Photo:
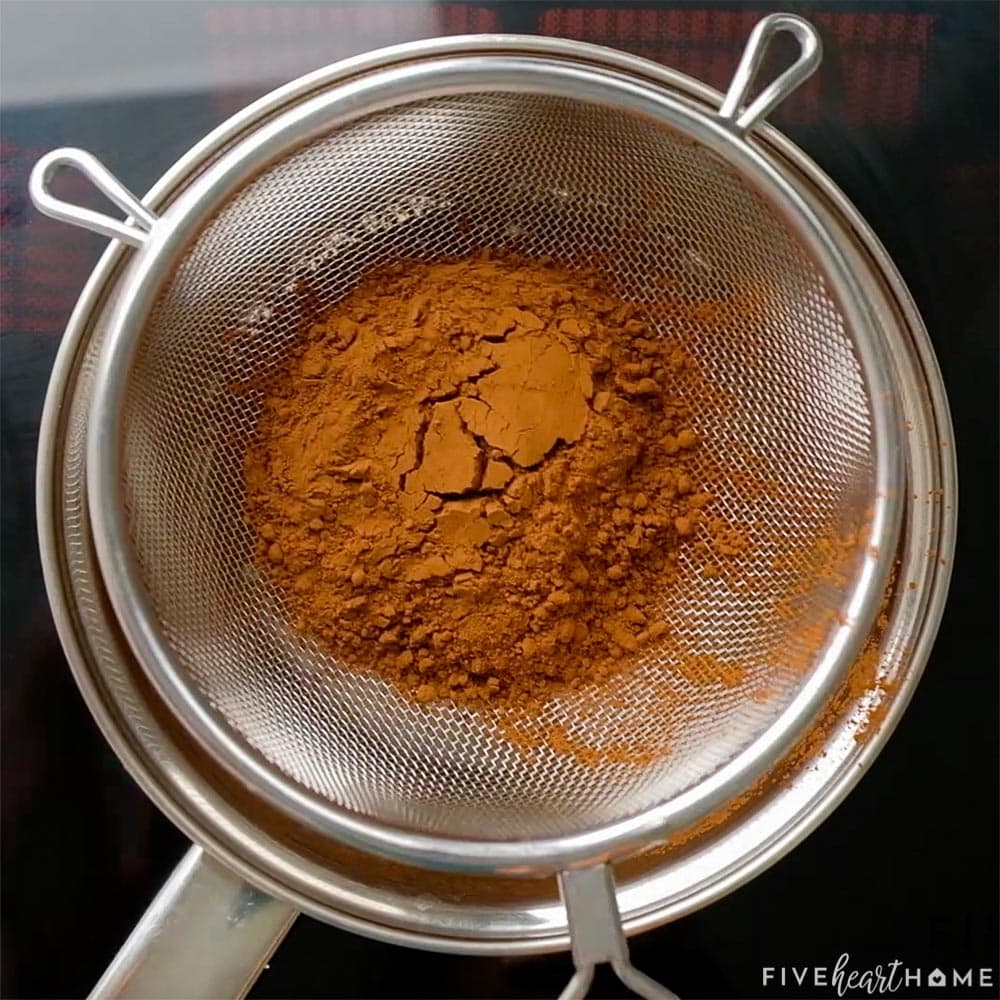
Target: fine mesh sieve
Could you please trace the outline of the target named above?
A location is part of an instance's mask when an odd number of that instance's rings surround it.
[[[528,873],[635,849],[752,780],[800,733],[870,631],[898,527],[897,422],[880,332],[853,300],[851,279],[821,225],[761,163],[742,133],[777,100],[738,111],[766,33],[804,23],[787,17],[756,33],[718,120],[615,76],[545,59],[456,59],[416,70],[386,70],[318,99],[237,146],[160,219],[142,218],[120,190],[117,197],[149,230],[97,374],[88,459],[95,536],[112,600],[142,664],[190,729],[231,768],[292,814],[361,846],[423,864]],[[261,396],[231,391],[280,365],[303,320],[302,287],[309,287],[309,310],[337,303],[368,269],[403,256],[430,259],[489,246],[599,265],[622,296],[642,304],[657,335],[683,340],[697,361],[698,375],[676,389],[689,397],[703,445],[717,511],[746,528],[752,545],[740,582],[704,578],[690,556],[653,599],[669,636],[599,693],[572,693],[552,700],[529,726],[542,735],[556,725],[578,746],[641,746],[642,765],[612,757],[589,765],[545,745],[529,756],[503,736],[492,715],[450,705],[416,706],[375,676],[354,671],[287,627],[278,594],[252,563],[253,538],[244,522],[243,457],[255,429]],[[660,318],[663,300],[723,304],[729,322],[712,328]],[[733,689],[671,669],[702,654],[738,667],[747,680]],[[807,49],[785,86],[796,83],[816,65]],[[139,242],[137,229],[105,221],[105,230]],[[842,554],[831,573],[830,546]]]
[[[817,577],[817,540],[841,535],[876,498],[868,392],[844,322],[818,271],[775,212],[720,161],[678,134],[618,111],[559,97],[503,93],[448,96],[395,107],[358,120],[289,154],[243,187],[198,233],[146,319],[121,406],[123,488],[141,577],[179,670],[247,743],[294,781],[354,812],[432,833],[475,837],[484,825],[502,839],[556,835],[625,818],[693,787],[744,748],[786,708],[803,679],[797,637],[842,608],[845,595]],[[653,331],[688,344],[712,393],[682,383],[709,458],[733,475],[707,484],[718,497],[714,509],[748,528],[753,552],[741,570],[749,589],[703,578],[691,557],[682,554],[681,575],[651,597],[671,636],[598,695],[579,691],[551,701],[531,728],[538,737],[557,725],[582,746],[635,745],[655,756],[644,768],[622,761],[587,766],[544,745],[529,757],[498,730],[492,714],[453,705],[418,706],[376,675],[361,673],[290,631],[273,583],[253,566],[254,535],[245,523],[244,456],[255,431],[263,394],[231,391],[280,365],[303,324],[299,282],[308,282],[310,308],[332,306],[371,268],[403,256],[432,259],[485,246],[602,261],[614,285],[629,299],[652,305],[662,298],[739,303],[725,332],[649,317]],[[670,665],[705,653],[744,670],[747,681],[737,689],[685,680]],[[741,472],[775,483],[773,491],[748,499]],[[860,583],[863,558],[848,567],[848,597]],[[795,613],[780,618],[775,609],[795,603]]]

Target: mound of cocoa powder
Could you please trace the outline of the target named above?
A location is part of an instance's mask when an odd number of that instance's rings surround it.
[[[399,262],[370,274],[330,312],[303,332],[285,364],[257,387],[265,394],[258,429],[246,457],[247,520],[257,537],[257,561],[279,589],[292,624],[343,662],[378,672],[424,702],[442,698],[464,703],[523,704],[604,678],[625,666],[668,629],[648,602],[675,567],[678,550],[692,538],[711,496],[699,490],[693,458],[699,444],[693,416],[675,388],[691,360],[679,344],[652,335],[637,306],[618,298],[595,273],[568,269],[549,261],[482,253],[471,259]]]

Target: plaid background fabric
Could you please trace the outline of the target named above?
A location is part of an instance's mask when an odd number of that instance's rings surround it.
[[[935,19],[930,13],[874,12],[817,9],[808,13],[823,35],[825,50],[823,70],[806,83],[774,116],[778,124],[814,124],[833,112],[847,125],[912,123],[918,113],[929,45]],[[547,9],[538,20],[539,33],[593,42],[625,50],[673,67],[724,92],[752,27],[762,14],[756,9],[643,8],[613,9],[589,6]]]
[[[996,551],[993,494],[996,447],[997,121],[996,4],[936,2],[800,2],[784,5],[810,18],[822,31],[825,53],[822,69],[772,116],[857,203],[895,259],[927,321],[951,395],[962,467],[963,527],[952,598],[930,668],[905,721],[872,774],[822,828],[778,866],[727,900],[634,943],[637,962],[689,998],[760,996],[760,965],[833,961],[846,948],[861,966],[900,957],[940,956],[942,964],[975,965],[993,953],[997,930],[990,886],[995,884],[995,814],[981,812],[996,788],[987,763],[995,758],[995,608],[983,553]],[[444,34],[503,31],[535,32],[595,42],[637,53],[725,90],[752,24],[773,6],[756,3],[358,3],[198,2],[199,51],[213,86],[194,92],[59,103],[2,109],[0,124],[0,348],[2,352],[3,904],[2,996],[71,996],[89,989],[185,845],[125,775],[93,727],[65,666],[42,589],[34,529],[34,463],[41,403],[60,334],[105,240],[41,217],[27,201],[27,175],[40,154],[62,144],[93,150],[131,188],[142,193],[186,149],[230,114],[278,84],[342,57],[396,42]],[[537,996],[557,993],[568,969],[568,959],[484,960],[405,952],[301,921],[253,996]],[[101,206],[85,182],[69,172],[58,179],[65,196]],[[832,878],[839,889],[817,909],[814,887]],[[888,845],[869,863],[856,856],[855,843]],[[620,994],[609,979],[598,979],[596,996]],[[975,783],[964,778],[976,760]]]
[[[220,84],[233,78],[233,67],[253,67],[261,82],[257,86],[166,97],[110,101],[104,112],[51,105],[38,113],[6,108],[0,151],[0,236],[5,284],[0,325],[3,335],[33,331],[58,334],[99,249],[99,242],[37,215],[25,200],[25,182],[32,163],[46,150],[62,142],[90,145],[137,191],[146,188],[193,140],[272,86],[341,58],[386,45],[434,35],[500,31],[510,28],[604,44],[656,60],[724,91],[751,27],[762,14],[758,6],[629,5],[621,8],[587,5],[510,4],[514,16],[503,4],[347,3],[328,6],[224,2],[202,4],[203,56]],[[798,4],[823,32],[825,52],[823,68],[772,116],[780,127],[900,130],[919,126],[937,20],[946,15],[924,4],[912,12],[851,10],[835,4]],[[990,161],[969,164],[983,199],[990,198]],[[67,197],[88,197],[87,183],[69,174],[59,180]]]

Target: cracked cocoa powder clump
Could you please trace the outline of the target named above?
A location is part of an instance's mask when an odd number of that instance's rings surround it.
[[[248,522],[257,536],[257,565],[277,584],[292,624],[346,664],[377,671],[423,702],[444,698],[463,703],[526,704],[540,701],[558,690],[601,681],[661,639],[668,627],[652,602],[712,500],[698,489],[695,462],[699,434],[674,387],[690,360],[677,343],[656,338],[637,307],[616,297],[595,274],[569,270],[552,262],[481,254],[472,259],[396,263],[370,275],[303,335],[282,368],[257,387],[265,394],[259,427],[244,464]]]

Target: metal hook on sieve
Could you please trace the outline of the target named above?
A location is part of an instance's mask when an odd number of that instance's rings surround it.
[[[93,155],[77,148],[61,148],[46,154],[35,165],[30,175],[29,192],[36,207],[45,215],[125,242],[135,247],[143,246],[158,217],[143,206],[139,199],[130,191]],[[68,166],[81,173],[105,196],[129,215],[129,219],[123,220],[68,202],[53,195],[50,189],[52,179],[58,171]]]
[[[815,72],[822,60],[822,43],[816,28],[801,17],[786,13],[775,13],[764,18],[756,24],[748,40],[717,117],[728,127],[741,135],[751,129]],[[780,31],[787,31],[795,37],[801,48],[800,54],[793,64],[763,89],[749,105],[743,108],[743,104],[757,76],[771,39]]]
[[[601,963],[609,963],[621,982],[645,1000],[678,1000],[676,995],[634,967],[631,963],[616,898],[612,872],[609,865],[603,864],[591,868],[563,871],[558,878],[560,893],[567,911],[573,959],[576,972],[560,995],[559,1000],[583,1000],[592,982],[595,966]]]

